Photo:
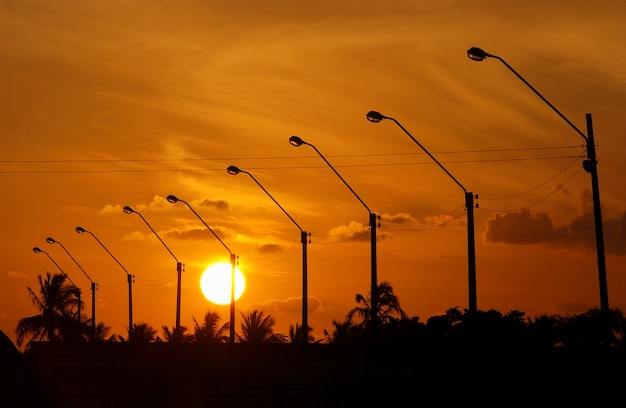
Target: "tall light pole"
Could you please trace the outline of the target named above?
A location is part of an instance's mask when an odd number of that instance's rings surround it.
[[[70,253],[63,245],[62,243],[50,237],[46,238],[46,242],[50,244],[59,244],[67,254],[84,274],[88,278],[91,283],[92,299],[92,340],[96,340],[96,326],[97,328],[96,319],[96,296],[95,294],[97,287],[96,283],[94,282],[82,267]]]
[[[586,144],[587,158],[583,162],[583,167],[586,172],[590,173],[591,178],[596,246],[598,271],[600,298],[600,308],[602,313],[606,316],[609,311],[608,289],[603,232],[599,187],[597,168],[597,161],[591,113],[586,113],[587,136],[581,131],[525,79],[503,59],[498,56],[490,54],[477,47],[472,47],[466,53],[471,60],[479,62],[489,58],[493,58],[498,60],[503,64],[557,114],[577,133],[584,139]]]
[[[305,231],[274,198],[260,183],[252,174],[235,166],[230,165],[227,169],[227,172],[232,175],[236,175],[240,173],[245,173],[270,197],[300,231],[302,247],[302,289],[303,293],[302,298],[302,337],[301,341],[305,344],[308,344],[308,294],[307,283],[308,279],[307,244],[308,243],[310,234]]]
[[[185,204],[213,235],[230,254],[231,272],[231,283],[230,316],[230,321],[229,325],[230,333],[230,344],[234,344],[235,336],[235,278],[236,256],[228,247],[191,206],[189,203],[173,195],[167,195],[167,201],[171,203],[181,202]]]
[[[371,315],[370,317],[373,329],[376,331],[378,326],[378,318],[377,314],[378,310],[378,295],[377,272],[376,230],[378,217],[375,213],[373,213],[365,203],[322,154],[314,145],[304,141],[304,140],[297,136],[291,136],[289,139],[289,143],[294,146],[298,147],[302,145],[307,145],[313,148],[316,152],[339,178],[344,184],[365,208],[369,214],[370,237],[371,247],[371,306]]]
[[[43,250],[38,247],[33,247],[33,253],[45,253],[48,257],[56,266],[61,272],[70,282],[73,285],[77,292],[77,298],[78,302],[77,309],[77,319],[80,323],[81,319],[81,290],[74,283],[58,264],[47,252]]]
[[[468,226],[467,230],[468,234],[468,279],[469,301],[469,312],[477,312],[476,266],[475,247],[474,216],[474,194],[468,191],[429,151],[417,140],[394,118],[385,116],[375,111],[369,111],[366,116],[369,121],[374,123],[378,123],[385,119],[393,121],[397,125],[439,166],[465,193],[465,204],[467,211]]]
[[[91,231],[87,230],[79,226],[75,228],[76,232],[80,234],[87,233],[91,235],[105,250],[117,263],[124,271],[127,275],[128,287],[129,316],[129,324],[128,329],[129,333],[132,331],[133,327],[132,297],[132,285],[133,277],[120,262],[108,249]]]
[[[124,206],[123,210],[126,214],[130,214],[134,213],[138,215],[144,222],[159,240],[170,254],[175,260],[177,265],[177,289],[176,312],[175,332],[174,336],[174,340],[178,342],[182,340],[182,335],[180,323],[181,303],[181,290],[182,272],[184,266],[164,242],[152,227],[143,216],[143,215],[135,210],[129,206]]]

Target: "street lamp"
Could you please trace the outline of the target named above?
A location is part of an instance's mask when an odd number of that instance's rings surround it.
[[[236,256],[219,237],[199,215],[191,206],[189,203],[173,195],[167,195],[167,201],[171,203],[181,202],[185,204],[196,216],[214,236],[226,249],[230,253],[231,273],[231,288],[230,311],[230,321],[229,325],[230,333],[230,343],[234,345],[235,333],[235,278]]]
[[[43,253],[47,255],[48,257],[56,266],[61,272],[70,282],[73,285],[77,292],[78,305],[77,306],[77,319],[80,323],[81,315],[81,292],[80,290],[63,270],[57,263],[47,252],[43,250],[38,247],[33,247],[33,252],[36,253]]]
[[[307,283],[308,279],[307,256],[307,245],[310,234],[303,230],[300,226],[287,212],[274,198],[260,183],[252,174],[235,166],[231,165],[227,169],[228,174],[235,175],[242,173],[247,174],[277,205],[301,232],[302,254],[302,288],[303,292],[302,299],[302,342],[306,345],[308,342],[308,294]]]
[[[596,246],[598,270],[601,312],[606,316],[609,311],[608,289],[602,221],[596,153],[592,121],[592,117],[590,113],[586,113],[587,136],[581,131],[553,105],[542,95],[525,79],[504,60],[498,56],[490,54],[477,47],[472,47],[467,52],[468,57],[474,61],[480,62],[487,58],[494,58],[500,61],[545,103],[555,112],[577,133],[584,139],[586,144],[587,158],[583,162],[583,167],[586,172],[590,173],[591,178],[594,216]]]
[[[369,111],[366,116],[369,121],[374,123],[378,123],[385,119],[393,121],[397,125],[438,165],[465,193],[465,205],[467,210],[468,226],[468,280],[469,302],[469,312],[477,312],[476,266],[475,249],[474,216],[474,194],[468,191],[429,151],[404,128],[396,119],[385,116],[375,111]]]
[[[177,290],[176,313],[176,318],[174,340],[177,341],[182,341],[182,336],[180,322],[181,300],[181,289],[182,273],[184,265],[179,261],[173,253],[156,232],[152,227],[142,215],[142,214],[136,211],[128,206],[124,206],[123,210],[126,214],[130,214],[134,213],[138,215],[144,222],[159,240],[170,254],[175,260],[177,264]]]
[[[378,320],[377,312],[378,310],[378,296],[377,273],[376,233],[377,221],[380,217],[373,213],[361,198],[356,193],[330,163],[314,145],[304,141],[304,140],[297,136],[291,136],[289,139],[289,143],[296,147],[303,145],[307,145],[313,148],[316,152],[339,178],[365,208],[369,214],[369,222],[371,237],[371,291],[371,320],[372,326],[376,331]]]
[[[128,325],[129,334],[132,330],[133,326],[132,303],[132,283],[133,277],[120,262],[107,248],[92,232],[79,226],[75,228],[76,232],[80,234],[87,233],[91,235],[105,250],[118,264],[127,274],[128,288],[129,312],[129,327]]]
[[[63,245],[62,243],[50,237],[46,238],[46,242],[50,244],[59,244],[67,254],[85,275],[91,283],[92,299],[92,340],[96,341],[95,340],[96,336],[96,301],[95,303],[96,298],[95,294],[96,290],[96,284],[85,271],[76,260]]]

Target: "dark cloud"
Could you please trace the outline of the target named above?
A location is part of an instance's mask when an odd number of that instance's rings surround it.
[[[568,225],[556,227],[548,214],[542,212],[533,214],[526,208],[519,211],[497,215],[486,223],[485,237],[487,242],[526,245],[538,244],[550,247],[581,247],[591,249],[595,248],[596,243],[595,236],[595,226],[593,213],[590,209],[573,219]],[[603,232],[606,252],[621,255],[626,255],[626,212],[624,212],[620,219],[604,219],[603,224]]]
[[[329,236],[336,238],[342,241],[363,242],[370,242],[371,238],[371,234],[369,225],[366,225],[359,222],[352,221],[349,225],[345,225],[334,228],[329,232]],[[392,233],[378,229],[377,228],[376,234],[377,240],[393,239],[397,238]]]
[[[210,237],[214,237],[212,233],[205,228],[192,228],[194,229],[182,230],[175,230],[167,232],[166,235],[173,238],[184,240],[204,240]],[[211,228],[219,238],[223,240],[228,237],[235,236],[235,232],[227,228],[218,226],[212,227]]]
[[[261,254],[272,254],[280,252],[284,250],[284,246],[277,244],[269,243],[271,244],[264,244],[259,247],[258,250]]]
[[[302,297],[291,297],[284,300],[271,300],[261,303],[251,304],[250,309],[257,309],[269,314],[275,315],[279,313],[302,313]],[[307,304],[309,313],[313,313],[324,310],[322,303],[319,298],[312,296],[308,296],[308,302]]]
[[[210,208],[214,208],[221,211],[225,211],[229,209],[229,204],[224,200],[213,200],[206,198],[199,202],[200,206],[208,207]]]
[[[398,213],[396,214],[382,214],[380,218],[386,222],[397,224],[414,224],[418,221],[409,214],[405,213]]]

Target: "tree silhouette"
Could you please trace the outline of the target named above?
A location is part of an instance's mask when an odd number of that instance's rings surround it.
[[[166,326],[162,324],[162,328],[164,336],[164,341],[173,343],[178,342],[190,343],[189,342],[193,341],[193,335],[186,334],[187,328],[181,325],[179,333],[174,326],[171,330]]]
[[[344,345],[349,344],[355,344],[359,342],[362,336],[362,330],[361,326],[356,326],[348,320],[341,322],[333,320],[332,323],[334,329],[331,335],[326,329],[324,332],[327,343],[332,344],[340,344]]]
[[[66,276],[62,274],[53,274],[47,273],[45,278],[38,274],[38,279],[40,287],[40,296],[37,296],[31,288],[27,287],[32,302],[40,312],[39,314],[21,319],[16,328],[17,342],[18,346],[22,345],[25,339],[30,338],[27,344],[28,348],[32,341],[49,341],[53,342],[66,341],[86,341],[90,332],[90,327],[84,322],[79,321],[77,314],[79,289],[71,285],[66,284]]]
[[[274,318],[270,315],[265,316],[262,311],[254,310],[242,315],[241,329],[242,333],[240,337],[242,342],[247,343],[283,343],[287,342],[287,337],[281,334],[277,334],[273,333],[273,326],[276,324]]]
[[[205,315],[200,325],[194,317],[193,319],[195,324],[194,341],[200,343],[225,343],[229,341],[229,337],[226,333],[230,327],[228,322],[224,323],[221,327],[217,328],[221,319],[218,312],[209,310]]]
[[[304,333],[303,327],[298,323],[294,325],[290,325],[289,332],[289,341],[292,343],[302,343],[302,340]],[[308,343],[314,343],[315,341],[314,337],[312,334],[313,328],[309,326],[307,332],[307,339]]]
[[[137,324],[134,324],[131,330],[129,330],[129,334],[127,339],[121,336],[118,336],[122,342],[147,343],[156,341],[157,337],[157,330],[153,329],[151,326],[146,323],[141,323]]]
[[[381,281],[378,285],[376,292],[378,298],[376,311],[371,309],[372,302],[371,300],[372,292],[370,291],[367,298],[360,294],[356,295],[357,306],[346,315],[346,320],[352,322],[355,317],[359,318],[361,322],[355,323],[366,330],[371,324],[373,315],[377,317],[377,323],[384,325],[395,319],[403,318],[407,318],[406,314],[400,307],[399,299],[394,295],[392,286],[386,281]]]

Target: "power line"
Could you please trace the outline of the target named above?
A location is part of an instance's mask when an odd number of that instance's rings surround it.
[[[317,158],[317,156],[272,156],[268,157],[237,157],[195,158],[180,158],[158,159],[69,159],[47,160],[0,160],[0,163],[32,164],[61,163],[139,163],[144,162],[148,163],[159,162],[186,162],[209,161],[236,160],[271,160],[302,159]],[[570,149],[584,147],[579,145],[567,145],[565,146],[539,147],[515,148],[489,149],[442,151],[433,152],[433,154],[456,154],[479,153],[504,152],[524,151],[553,150]],[[366,157],[405,156],[425,155],[421,152],[402,153],[351,154],[339,155],[329,155],[326,157],[335,158]]]
[[[199,172],[224,171],[224,168],[184,169],[135,169],[113,170],[23,170],[25,171],[16,170],[0,171],[0,174],[82,174],[105,173],[140,173],[163,172]],[[513,158],[491,159],[462,160],[452,161],[441,161],[442,164],[468,164],[477,163],[500,162],[528,161],[551,160],[574,158],[578,159],[582,157],[581,155],[574,156],[568,155],[566,156],[549,156],[535,157]],[[406,162],[404,163],[352,164],[353,165],[335,165],[335,167],[342,168],[377,167],[403,166],[420,165],[432,165],[432,162]],[[317,165],[310,166],[283,166],[261,167],[247,167],[251,170],[271,170],[294,169],[311,169],[322,168],[325,166]]]

